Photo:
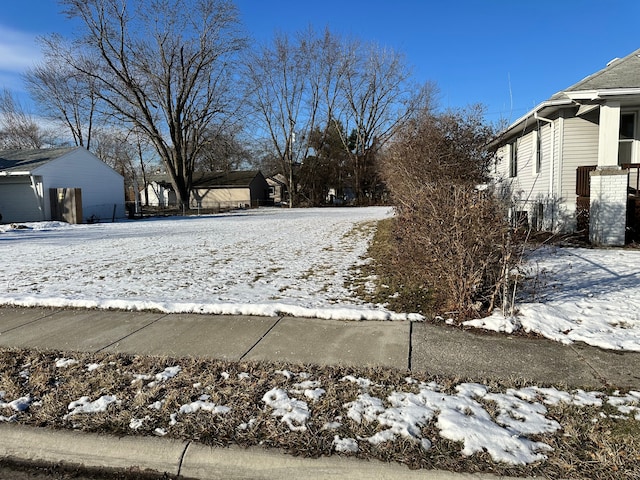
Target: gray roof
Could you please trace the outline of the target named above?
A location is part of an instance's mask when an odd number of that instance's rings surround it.
[[[62,156],[79,147],[66,147],[64,148],[41,149],[9,150],[0,150],[0,172],[30,172],[43,165]]]
[[[530,118],[536,114],[545,117],[559,108],[579,106],[579,102],[572,99],[569,94],[577,92],[595,92],[599,95],[609,93],[615,93],[625,89],[630,89],[635,96],[635,89],[640,89],[640,48],[623,58],[613,60],[604,68],[592,74],[573,85],[555,94],[548,100],[540,104],[515,121],[490,142],[489,146],[494,147],[502,143],[526,127]]]
[[[565,92],[587,91],[592,90],[634,88],[640,88],[640,48],[625,57],[621,59],[616,59],[610,62],[606,67],[551,97],[551,100],[566,98]]]
[[[218,187],[246,187],[250,185],[255,178],[262,174],[258,171],[233,171],[229,172],[216,172],[208,173],[193,179],[193,186],[197,188]]]

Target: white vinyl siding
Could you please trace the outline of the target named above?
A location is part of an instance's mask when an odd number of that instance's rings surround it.
[[[567,203],[575,203],[576,195],[576,173],[579,166],[597,165],[598,161],[598,151],[599,127],[597,122],[593,120],[593,116],[590,114],[584,117],[573,117],[564,119],[563,138],[562,186],[559,195]]]
[[[38,196],[34,189],[29,177],[10,177],[0,178],[0,215],[2,215],[2,223],[6,223],[36,221],[42,221],[44,218],[43,213],[40,208]]]
[[[96,157],[84,149],[78,148],[61,157],[54,160],[37,169],[38,175],[43,176],[44,186],[44,197],[46,204],[46,216],[50,217],[49,188],[80,188],[82,192],[82,209],[84,220],[92,216],[103,221],[110,221],[114,214],[114,205],[116,219],[125,217],[124,192],[124,181],[122,176]]]

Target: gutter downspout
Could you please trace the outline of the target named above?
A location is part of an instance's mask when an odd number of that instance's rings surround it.
[[[44,221],[46,220],[45,214],[44,203],[44,193],[41,188],[38,188],[38,183],[42,186],[42,182],[37,182],[35,175],[30,175],[31,186],[35,195],[38,204],[38,208],[40,212],[41,220]]]
[[[549,187],[549,197],[552,202],[553,207],[554,184],[555,150],[555,130],[556,130],[554,121],[548,118],[543,117],[538,114],[537,110],[534,114],[534,118],[537,120],[549,123],[551,127],[551,131],[552,135],[551,140],[551,160],[550,164]],[[552,209],[552,230],[555,222],[555,209]]]

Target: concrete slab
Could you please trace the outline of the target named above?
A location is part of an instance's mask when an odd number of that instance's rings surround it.
[[[203,480],[233,479],[238,480],[306,479],[323,480],[463,480],[498,480],[497,476],[489,474],[476,474],[458,473],[436,470],[411,470],[405,465],[383,462],[376,460],[364,460],[336,455],[328,457],[310,458],[288,455],[278,450],[255,447],[244,448],[240,447],[214,448],[192,443],[188,448],[184,456],[180,472],[182,477]],[[512,477],[498,477],[503,480],[507,480]]]
[[[412,345],[412,370],[424,371],[434,374],[446,375],[478,381],[484,378],[508,381],[518,379],[535,382],[540,385],[565,385],[569,387],[602,388],[602,383],[592,370],[572,348],[550,340],[536,339],[479,333],[474,333],[423,323],[415,323],[413,328]]]
[[[165,472],[178,476],[181,458],[188,442],[161,438],[134,436],[124,436],[120,437],[71,431],[29,427],[15,424],[0,423],[0,458],[14,459],[33,462],[44,462],[54,464],[62,463],[87,467],[116,469],[123,471],[138,471],[151,470],[155,472]]]
[[[63,310],[33,322],[25,324],[0,335],[0,346],[23,347],[63,350],[95,352],[152,323],[164,315],[150,312],[127,312],[91,310]]]
[[[370,321],[360,322],[284,317],[244,359],[251,360],[296,362],[322,364],[326,365],[333,364],[367,366],[385,366],[406,369],[408,365],[410,324],[406,322],[386,322]]]
[[[596,374],[610,385],[617,388],[626,389],[640,390],[640,353],[636,352],[630,352],[603,350],[599,348],[580,343],[571,344],[571,348],[575,351],[595,370]]]
[[[4,307],[0,307],[0,334],[4,333],[24,325],[28,324],[56,313],[59,310],[48,308],[26,308]]]
[[[199,356],[237,361],[260,340],[271,327],[278,321],[277,317],[216,316],[193,314],[173,314],[164,317],[146,328],[108,347],[105,351],[112,351],[139,354],[151,354],[175,356]]]
[[[290,455],[279,450],[254,447],[213,448],[192,442],[166,438],[105,435],[67,430],[51,430],[6,423],[0,423],[0,458],[54,465],[60,464],[109,469],[113,475],[102,474],[99,478],[119,478],[127,473],[134,476],[148,474],[150,478],[180,478],[204,480],[232,479],[239,480],[252,480],[310,478],[320,480],[393,480],[401,478],[407,480],[499,480],[495,475],[458,473],[435,470],[411,470],[404,465],[335,455],[329,457],[311,458]],[[502,480],[511,480],[512,477],[498,477]]]

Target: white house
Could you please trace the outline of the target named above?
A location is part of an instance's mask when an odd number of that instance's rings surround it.
[[[67,219],[69,193],[74,193],[74,221],[79,223],[85,221],[110,221],[115,218],[123,218],[125,214],[124,181],[122,176],[83,147],[24,150],[8,150],[0,151],[0,214],[4,223]]]
[[[606,67],[551,97],[511,124],[491,145],[497,149],[495,172],[499,187],[513,197],[513,218],[525,220],[535,228],[542,228],[557,231],[572,231],[588,229],[591,243],[605,245],[621,245],[631,236],[640,234],[640,222],[636,213],[638,202],[638,172],[640,168],[640,49],[621,59],[614,59]]]
[[[146,205],[160,207],[168,207],[177,205],[177,196],[166,174],[157,174],[149,177],[147,187],[140,192],[142,198],[142,202]]]

